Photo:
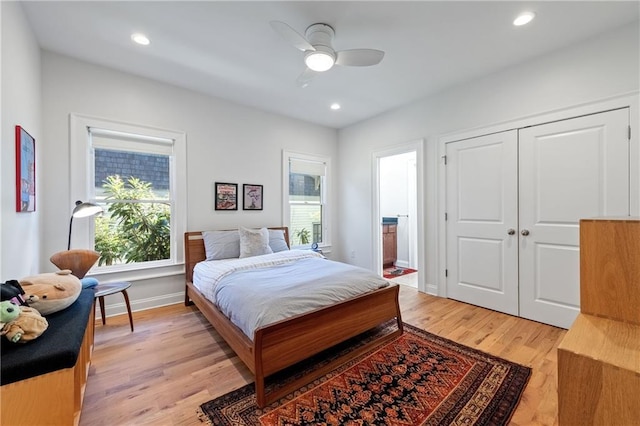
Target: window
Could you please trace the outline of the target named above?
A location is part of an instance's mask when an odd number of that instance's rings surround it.
[[[292,247],[308,247],[313,243],[326,247],[330,245],[329,236],[329,217],[327,205],[329,190],[330,159],[326,157],[293,153],[285,151],[283,155],[283,176],[284,222],[289,228],[289,233]]]
[[[77,195],[77,199],[88,200],[102,206],[105,212],[87,227],[82,243],[83,247],[92,247],[101,254],[96,271],[114,272],[155,267],[170,267],[182,262],[184,223],[185,214],[184,203],[184,134],[81,117],[76,117],[76,135],[71,145],[83,145],[84,156],[76,155],[78,161],[84,160],[85,167],[76,174],[83,175],[84,184],[82,192]]]

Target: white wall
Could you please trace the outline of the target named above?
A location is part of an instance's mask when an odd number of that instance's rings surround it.
[[[340,178],[339,209],[338,215],[341,235],[348,235],[337,249],[338,258],[347,261],[346,253],[356,252],[356,256],[350,262],[366,268],[372,268],[371,204],[371,156],[366,154],[400,143],[421,138],[426,138],[425,193],[424,211],[426,247],[426,285],[432,292],[436,281],[437,207],[437,143],[438,136],[456,131],[489,125],[552,111],[639,90],[639,29],[637,23],[624,27],[579,44],[502,71],[465,85],[459,86],[407,106],[339,131],[339,159],[338,166]]]
[[[281,169],[282,150],[324,155],[335,159],[337,152],[337,131],[331,129],[245,107],[176,87],[77,60],[49,52],[43,52],[43,138],[41,151],[48,158],[42,169],[43,182],[42,191],[48,214],[43,219],[44,236],[41,249],[43,270],[54,268],[46,261],[52,253],[65,249],[72,202],[69,193],[69,113],[75,113],[172,130],[184,131],[187,135],[188,230],[227,229],[239,226],[276,226],[282,224]],[[264,211],[243,211],[240,203],[239,211],[215,211],[213,207],[213,185],[215,181],[238,183],[264,184]],[[130,291],[134,310],[183,300],[184,277],[180,275],[134,282]],[[110,313],[123,311],[122,301],[113,296],[106,301],[112,304]],[[335,231],[332,239],[337,240]]]
[[[0,280],[16,279],[39,272],[40,262],[40,221],[46,208],[42,198],[43,188],[42,166],[44,162],[41,126],[41,81],[40,50],[30,29],[19,2],[0,2],[1,17],[1,108],[0,179],[2,187],[0,207]],[[15,125],[23,126],[36,140],[36,211],[29,213],[16,213],[15,164]]]
[[[395,217],[399,214],[408,214],[408,195],[407,191],[408,183],[408,175],[407,170],[410,159],[415,157],[415,153],[404,153],[380,159],[380,212],[383,217]]]

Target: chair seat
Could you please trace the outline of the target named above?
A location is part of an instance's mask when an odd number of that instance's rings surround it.
[[[105,309],[104,296],[111,295],[119,292],[123,295],[125,302],[129,319],[131,331],[134,332],[134,327],[130,303],[127,290],[131,285],[131,282],[121,281],[120,282],[104,283],[95,287],[95,297],[98,298],[101,316],[103,325],[107,324],[106,323]]]

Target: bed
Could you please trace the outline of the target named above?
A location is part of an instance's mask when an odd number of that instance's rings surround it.
[[[352,358],[368,350],[391,340],[402,334],[403,330],[398,298],[399,289],[397,285],[392,285],[365,293],[347,300],[256,328],[252,339],[228,319],[215,304],[208,300],[205,296],[193,283],[195,266],[207,258],[202,231],[186,232],[184,237],[186,286],[185,291],[185,305],[194,304],[255,376],[256,404],[262,408],[293,390],[326,373],[345,361],[344,357],[335,360],[314,371],[311,376],[302,377],[270,393],[265,393],[265,378],[270,375],[346,340],[391,320],[395,320],[396,324],[390,332],[349,353],[347,357]],[[270,228],[272,230],[282,230],[288,247],[288,231],[286,227]]]

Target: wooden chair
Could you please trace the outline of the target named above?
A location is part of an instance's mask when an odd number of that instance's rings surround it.
[[[51,256],[50,261],[60,269],[67,269],[71,270],[73,275],[80,279],[82,279],[99,258],[100,254],[94,250],[76,249],[68,250],[59,252]]]
[[[78,249],[72,249],[66,251],[58,252],[51,256],[50,261],[60,269],[67,269],[71,270],[73,275],[80,279],[84,278],[85,275],[100,257],[100,253],[92,250]],[[106,322],[105,311],[104,296],[119,292],[123,292],[129,318],[132,333],[134,328],[129,298],[126,290],[130,287],[130,282],[117,282],[111,283],[98,284],[95,288],[95,297],[98,298],[103,326]]]

